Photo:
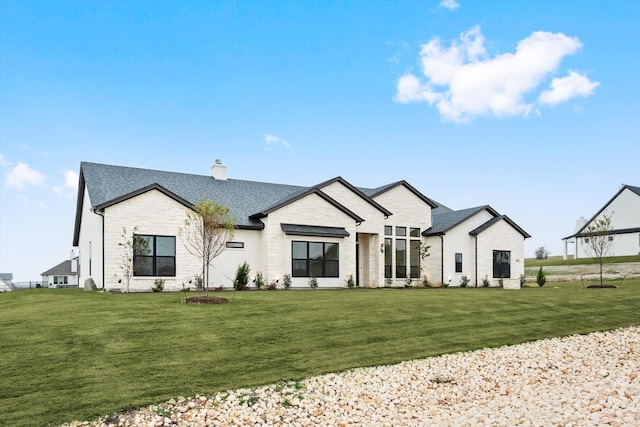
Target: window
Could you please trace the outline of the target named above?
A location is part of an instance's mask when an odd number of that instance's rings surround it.
[[[384,238],[385,258],[385,278],[392,278],[392,242],[392,238]]]
[[[493,278],[510,278],[510,251],[505,251],[493,250]]]
[[[134,276],[175,276],[175,237],[171,236],[134,235],[134,261]]]
[[[462,273],[462,254],[460,253],[455,253],[455,272],[458,273]]]
[[[396,239],[396,278],[407,278],[406,265],[406,240],[402,239]]]
[[[67,285],[68,283],[68,276],[54,276],[53,283],[56,285]]]
[[[420,237],[420,229],[418,228],[412,228],[414,227],[410,228],[410,237]]]
[[[397,226],[396,229],[396,236],[406,236],[406,227],[401,227]]]
[[[226,242],[226,248],[235,249],[243,249],[244,247],[244,242],[237,242],[230,241]]]
[[[409,248],[410,268],[410,278],[420,278],[420,240],[411,240]]]
[[[292,241],[292,277],[339,277],[339,243],[319,242]]]
[[[585,237],[584,239],[584,243],[589,243],[589,237]]]
[[[392,226],[384,226],[384,234],[387,235],[392,235]]]

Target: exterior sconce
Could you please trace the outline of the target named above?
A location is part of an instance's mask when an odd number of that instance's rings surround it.
[[[385,249],[384,243],[380,245],[380,252],[383,253],[384,253],[384,249]]]

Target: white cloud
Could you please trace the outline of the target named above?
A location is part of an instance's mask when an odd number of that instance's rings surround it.
[[[0,166],[11,166],[13,163],[5,159],[3,154],[1,152],[0,155]]]
[[[582,45],[578,39],[569,37],[561,33],[535,32],[518,43],[515,53],[503,53],[489,58],[484,45],[484,38],[478,25],[460,35],[460,41],[453,41],[449,47],[443,47],[439,39],[435,38],[422,46],[420,54],[422,78],[410,73],[399,78],[394,100],[400,103],[427,102],[437,108],[445,121],[464,122],[475,116],[482,115],[504,116],[511,115],[527,116],[535,107],[532,102],[526,100],[558,67],[563,58],[576,52]],[[581,88],[589,86],[583,81]],[[583,96],[589,95],[583,90]]]
[[[448,9],[452,11],[455,10],[460,7],[459,2],[458,4],[456,0],[443,0],[440,2],[440,6],[444,8]]]
[[[67,195],[72,195],[77,191],[79,175],[73,170],[69,170],[64,172],[63,173],[65,180],[63,186],[54,186],[53,189],[54,193],[61,195],[65,194],[65,189],[69,190],[71,191],[66,191]]]
[[[594,90],[599,84],[599,82],[594,82],[590,80],[585,76],[570,69],[568,76],[560,78],[554,78],[551,83],[551,89],[542,92],[539,98],[541,103],[549,105],[555,105],[579,96],[586,97],[592,94]]]
[[[270,134],[265,134],[265,140],[268,145],[275,144],[279,144],[285,147],[290,147],[290,145],[286,140],[274,135]]]
[[[43,184],[46,176],[35,170],[30,168],[27,164],[20,162],[7,173],[6,180],[6,185],[20,190],[29,185],[34,186],[38,186]]]

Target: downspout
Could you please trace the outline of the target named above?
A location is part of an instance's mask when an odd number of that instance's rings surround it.
[[[475,237],[475,286],[477,289],[478,285],[478,244],[477,235],[473,236]]]
[[[444,241],[443,234],[440,234],[441,242],[441,283],[444,284]]]
[[[104,291],[105,287],[105,237],[104,239],[105,234],[105,230],[104,213],[94,209],[93,212],[94,213],[100,216],[101,216],[102,220],[101,244],[102,248],[102,288]]]

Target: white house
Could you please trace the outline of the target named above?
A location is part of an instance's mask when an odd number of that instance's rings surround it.
[[[531,237],[507,216],[501,215],[488,205],[455,211],[441,204],[437,209],[433,209],[432,226],[421,234],[427,238],[431,254],[428,260],[431,273],[428,277],[432,282],[448,283],[452,286],[459,286],[463,276],[466,276],[469,282],[467,286],[482,286],[483,280],[486,276],[491,286],[499,286],[501,280],[505,288],[520,288],[520,275],[524,274],[524,239]]]
[[[425,274],[433,279],[443,276],[442,267],[432,262],[421,266],[420,244],[426,244],[430,236],[424,233],[432,228],[432,210],[439,206],[403,180],[379,188],[358,188],[339,177],[308,187],[228,179],[226,166],[217,160],[208,176],[81,162],[73,245],[79,248],[79,283],[82,288],[86,279],[92,278],[99,289],[124,289],[121,242],[136,229],[137,236],[148,242],[143,253],[135,254],[134,271],[130,291],[148,291],[159,276],[165,280],[165,290],[175,290],[203,272],[202,261],[189,253],[179,234],[189,208],[202,199],[213,199],[219,204],[228,206],[236,222],[234,237],[211,265],[209,286],[230,288],[238,265],[248,261],[253,275],[260,270],[267,283],[281,279],[285,273],[292,277],[292,287],[305,288],[311,276],[318,278],[319,287],[344,287],[346,278],[351,275],[359,286],[378,287],[389,285],[402,286],[408,282],[418,283]],[[473,227],[477,235],[470,239],[478,243],[477,264],[492,266],[493,250],[511,251],[520,263],[526,234],[505,217],[500,217],[493,210],[486,219]],[[513,256],[504,261],[511,277],[518,277],[519,267],[511,262]],[[517,239],[512,237],[514,229],[519,230]]]
[[[13,274],[11,273],[0,273],[0,292],[5,292],[13,290],[13,284],[12,282],[13,278]]]
[[[42,287],[56,288],[79,287],[78,276],[78,258],[72,250],[70,259],[64,261],[41,274],[42,278]]]
[[[614,242],[609,256],[640,255],[640,188],[624,184],[618,191],[593,217],[586,221],[578,220],[577,230],[571,235],[563,238],[564,260],[568,255],[568,247],[573,244],[573,253],[575,258],[582,258],[589,257],[585,251],[585,245],[590,234],[586,231],[590,224],[600,219],[605,215],[611,217],[612,229],[608,235]]]

